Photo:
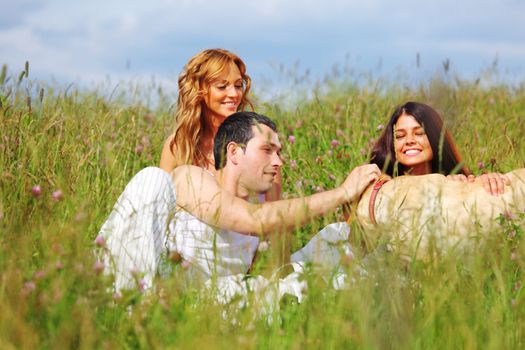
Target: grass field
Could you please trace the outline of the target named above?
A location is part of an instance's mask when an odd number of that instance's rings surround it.
[[[462,348],[516,349],[525,347],[524,242],[525,215],[501,219],[501,228],[486,242],[475,242],[470,254],[444,254],[427,261],[414,261],[408,265],[393,253],[368,266],[366,277],[358,277],[345,291],[333,291],[315,272],[306,276],[309,284],[308,296],[302,304],[285,299],[272,317],[260,317],[260,310],[250,304],[243,308],[216,305],[175,279],[158,280],[162,293],[141,294],[139,290],[119,295],[107,292],[112,282],[101,273],[92,253],[97,232],[126,183],[142,168],[158,164],[162,143],[173,127],[174,98],[163,95],[160,87],[128,87],[110,95],[74,87],[54,88],[32,81],[27,69],[19,75],[11,75],[3,68],[0,80],[0,349],[68,348],[91,349],[137,348],[274,349],[375,349],[392,348],[429,349]],[[525,166],[525,87],[457,80],[445,73],[424,84],[406,85],[378,78],[357,84],[349,79],[334,79],[304,92],[307,97],[284,107],[278,103],[258,102],[256,110],[276,120],[284,147],[284,197],[290,197],[335,187],[354,166],[365,163],[371,145],[395,107],[409,99],[428,103],[442,111],[467,165],[475,172],[492,171],[504,172]],[[292,250],[299,248],[325,224],[339,220],[338,213],[307,225],[292,236]],[[142,88],[157,92],[158,105],[152,109],[139,96]],[[356,260],[344,266],[351,273],[364,254],[356,247]]]

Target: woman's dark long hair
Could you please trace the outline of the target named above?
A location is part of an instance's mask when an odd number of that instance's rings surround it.
[[[440,173],[444,175],[448,175],[452,173],[457,173],[468,175],[472,172],[461,164],[461,158],[454,143],[453,139],[449,132],[443,126],[443,120],[438,112],[431,107],[425,104],[416,102],[407,102],[395,110],[383,132],[373,147],[371,155],[370,162],[375,164],[387,174],[391,176],[403,175],[407,169],[396,161],[396,157],[394,145],[394,127],[401,115],[409,115],[415,118],[418,123],[423,127],[430,143],[433,155],[431,163],[432,173]]]

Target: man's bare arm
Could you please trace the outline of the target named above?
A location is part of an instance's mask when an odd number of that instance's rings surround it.
[[[177,193],[177,205],[181,207],[208,224],[225,229],[247,234],[263,235],[282,230],[290,230],[304,224],[312,219],[326,214],[343,204],[357,200],[366,187],[379,176],[380,172],[376,165],[369,164],[355,168],[346,179],[342,185],[334,189],[306,197],[256,204],[250,203],[231,194],[221,189],[214,177],[199,167],[193,166],[182,166],[175,169],[173,175]]]

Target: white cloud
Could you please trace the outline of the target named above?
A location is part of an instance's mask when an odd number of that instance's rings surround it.
[[[362,57],[362,62],[392,61],[421,52],[441,58],[491,60],[497,55],[504,61],[525,61],[525,3],[518,0],[415,1],[409,0],[392,2],[385,0],[362,1],[318,0],[244,0],[208,1],[204,0],[118,1],[94,1],[88,2],[54,1],[34,3],[29,1],[1,1],[4,10],[0,16],[0,20],[11,18],[8,25],[0,26],[0,58],[11,66],[21,66],[29,59],[36,73],[68,79],[103,79],[108,73],[116,78],[133,76],[145,79],[153,74],[172,81],[188,58],[206,47],[225,46],[241,54],[257,70],[271,62],[289,64],[298,60],[313,70],[328,70],[347,53]],[[131,63],[131,70],[125,69],[128,59]]]
[[[480,55],[485,57],[497,54],[500,55],[504,54],[507,57],[525,58],[525,43],[520,44],[502,41],[492,42],[487,42],[476,40],[452,40],[442,43],[436,44],[436,48],[444,52],[447,51],[452,50],[456,52],[472,55]]]
[[[50,47],[43,44],[33,31],[27,28],[17,28],[0,32],[0,56],[9,58],[9,64],[14,67],[23,67],[25,61],[29,61],[33,64],[37,64],[39,70],[53,71],[58,67],[62,67],[67,70],[69,61],[68,59],[69,53],[65,51],[57,51]],[[65,73],[70,74],[75,72],[74,69]],[[16,41],[11,39],[16,37]]]

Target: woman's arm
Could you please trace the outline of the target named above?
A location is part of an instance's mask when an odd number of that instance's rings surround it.
[[[380,172],[377,166],[368,164],[355,168],[348,176],[342,185],[332,190],[305,197],[258,204],[252,204],[221,189],[215,178],[201,168],[188,165],[177,167],[173,173],[177,196],[177,205],[208,224],[225,229],[247,234],[263,235],[284,230],[288,231],[302,225],[315,218],[329,213],[342,204],[357,200],[364,189],[373,181],[379,177]]]
[[[169,173],[171,173],[175,166],[175,158],[172,153],[170,147],[171,142],[174,136],[175,135],[170,135],[165,142],[162,151],[161,156],[160,163],[159,167]]]
[[[477,179],[480,179],[486,192],[492,195],[496,196],[504,193],[505,189],[505,185],[510,185],[510,180],[506,174],[496,173],[486,173],[488,174],[483,174],[477,177],[470,175],[468,177],[462,174],[449,175],[446,177],[456,181],[473,182]]]

